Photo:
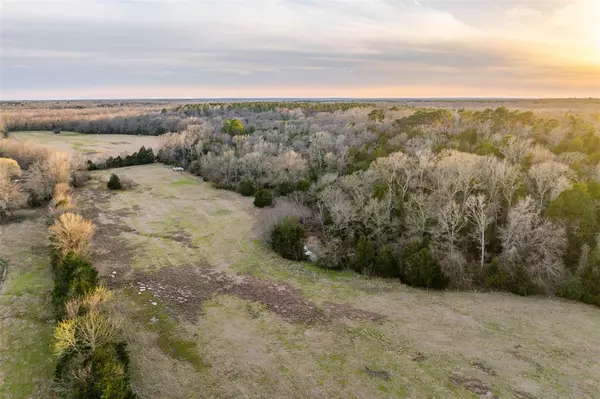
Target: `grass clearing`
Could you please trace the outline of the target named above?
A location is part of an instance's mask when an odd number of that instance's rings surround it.
[[[18,222],[0,225],[0,258],[6,261],[6,279],[0,288],[0,398],[52,398],[52,380],[54,371],[53,340],[53,314],[51,304],[51,292],[53,284],[49,253],[46,244],[46,232],[45,219],[40,211],[23,211],[18,215],[25,219]]]
[[[31,140],[41,147],[59,151],[66,152],[71,155],[78,154],[84,155],[89,159],[93,160],[110,156],[117,156],[124,153],[130,154],[139,150],[142,146],[155,149],[158,147],[158,136],[143,136],[112,134],[85,134],[74,132],[63,131],[57,135],[50,131],[27,131],[25,132],[11,132],[9,137],[19,140]]]
[[[130,178],[138,184],[133,190],[110,192],[104,187],[111,171],[94,171],[91,185],[76,192],[79,202],[99,227],[95,242],[96,265],[115,290],[131,345],[134,387],[142,398],[230,397],[340,397],[359,398],[392,397],[473,398],[481,384],[500,397],[567,398],[592,398],[600,396],[600,313],[597,308],[556,299],[519,297],[511,295],[469,292],[441,292],[417,290],[394,281],[323,270],[306,263],[286,261],[272,252],[255,235],[253,226],[261,211],[252,206],[252,199],[215,188],[199,179],[158,164],[118,169],[119,176]]]

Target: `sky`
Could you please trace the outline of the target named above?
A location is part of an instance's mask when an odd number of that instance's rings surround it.
[[[464,97],[600,97],[600,0],[53,0],[0,0],[0,100],[119,98],[367,97],[371,98]]]

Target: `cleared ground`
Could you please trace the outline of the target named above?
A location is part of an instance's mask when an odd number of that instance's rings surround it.
[[[55,365],[52,350],[53,314],[51,304],[51,292],[53,284],[49,253],[47,249],[46,232],[47,228],[43,210],[17,212],[17,220],[9,224],[0,224],[0,262],[6,266],[5,280],[0,282],[0,398],[51,398],[51,384]]]
[[[133,385],[141,398],[215,398],[245,397],[310,398],[316,397],[345,398],[471,398],[485,395],[488,390],[502,398],[600,398],[600,309],[582,304],[547,298],[524,298],[503,294],[422,291],[405,286],[396,281],[368,278],[354,274],[324,271],[306,263],[287,262],[274,254],[255,237],[254,226],[262,212],[252,207],[252,199],[215,188],[195,177],[158,164],[95,172],[90,186],[76,191],[81,209],[99,225],[94,242],[95,264],[117,295],[132,355]],[[139,184],[133,190],[113,192],[105,188],[112,171]]]
[[[95,135],[64,131],[57,135],[50,131],[29,131],[27,132],[11,132],[9,137],[19,140],[31,140],[39,146],[69,153],[70,155],[77,154],[82,154],[88,159],[95,159],[110,156],[117,156],[124,153],[129,154],[137,151],[143,146],[157,149],[158,145],[158,137],[154,136],[142,136],[111,134],[95,134]]]

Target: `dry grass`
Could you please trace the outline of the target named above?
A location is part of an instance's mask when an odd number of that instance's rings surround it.
[[[471,390],[451,382],[479,380],[500,397],[572,398],[597,398],[600,393],[600,313],[596,308],[566,301],[469,292],[436,292],[413,289],[395,281],[322,270],[308,264],[285,261],[255,240],[256,218],[264,212],[253,207],[252,199],[214,188],[197,178],[174,172],[161,164],[119,169],[119,175],[133,179],[139,184],[135,189],[105,197],[105,183],[111,171],[94,172],[91,184],[79,193],[81,206],[96,215],[100,237],[111,237],[97,242],[98,254],[130,252],[128,258],[98,258],[94,263],[105,276],[118,269],[117,278],[107,277],[118,286],[139,282],[139,272],[152,277],[153,286],[163,285],[162,292],[117,289],[115,293],[126,321],[124,327],[132,348],[133,385],[142,398],[235,397],[278,397],[295,398],[318,397],[379,398],[399,397],[472,398]],[[212,299],[186,302],[184,315],[164,295],[188,295],[186,285],[199,278],[189,265],[209,264],[216,272],[202,274],[201,279],[219,279],[222,273],[235,283],[249,275],[269,282],[258,301],[242,299],[234,289],[229,295],[212,294]],[[341,308],[349,317],[335,316],[322,323],[301,324],[291,308],[268,301],[289,291],[285,286],[291,286],[305,302],[326,313]],[[352,314],[378,315],[360,319]],[[204,293],[191,290],[190,298]],[[186,316],[195,311],[195,318]]]
[[[0,139],[0,156],[15,159],[20,166],[20,167],[25,169],[35,162],[39,162],[48,157],[48,151],[35,145],[33,141],[25,140]]]
[[[65,213],[60,216],[50,228],[50,234],[52,241],[52,245],[63,257],[70,253],[74,253],[78,255],[87,255],[89,251],[90,242],[93,235],[95,227],[91,221],[85,219],[80,215],[72,213]]]
[[[21,169],[18,164],[14,159],[8,158],[0,158],[0,170],[5,170],[8,174],[11,179],[16,179],[21,177]]]
[[[71,172],[68,154],[61,152],[51,152],[45,159],[36,162],[30,167],[31,173],[27,184],[29,188],[33,190],[42,198],[49,198],[53,192],[56,185],[62,183],[68,184],[71,178]]]
[[[0,219],[11,214],[20,207],[21,193],[19,185],[12,181],[10,171],[4,168],[0,164]]]

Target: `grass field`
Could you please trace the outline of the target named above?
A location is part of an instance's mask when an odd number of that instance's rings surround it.
[[[0,398],[14,399],[29,398],[51,398],[51,385],[54,369],[54,359],[52,349],[53,314],[51,304],[51,292],[53,284],[49,255],[47,248],[45,219],[41,210],[18,212],[18,222],[0,225],[0,258],[6,266],[5,282],[0,282]]]
[[[90,186],[75,191],[81,208],[99,226],[94,242],[94,262],[107,284],[115,290],[132,354],[133,384],[141,398],[266,398],[344,397],[349,398],[470,398],[493,394],[503,398],[600,398],[600,310],[590,306],[549,298],[523,298],[512,295],[468,292],[441,292],[417,290],[394,281],[321,270],[309,264],[285,261],[273,253],[256,237],[255,224],[263,211],[252,207],[252,199],[216,189],[196,177],[156,164],[94,173]],[[112,171],[137,183],[132,191],[107,191],[106,183]]]
[[[72,155],[77,153],[82,154],[88,159],[93,159],[111,156],[116,156],[124,153],[129,154],[138,150],[143,146],[157,149],[158,143],[158,137],[154,136],[141,136],[110,134],[97,134],[95,135],[64,131],[57,135],[50,131],[30,131],[26,132],[11,132],[10,137],[20,140],[31,140],[39,146],[61,151],[66,152]]]

